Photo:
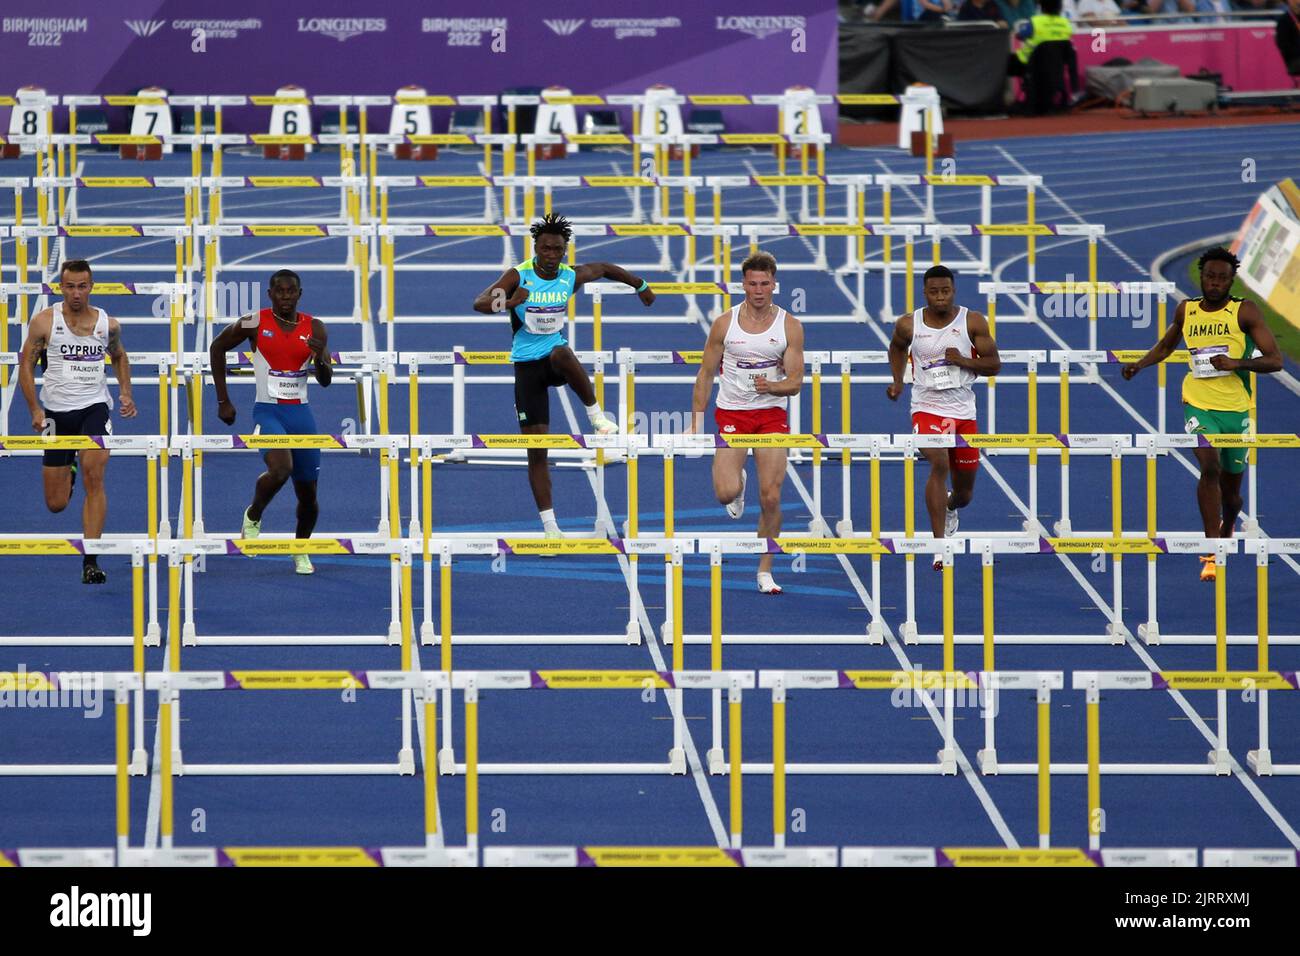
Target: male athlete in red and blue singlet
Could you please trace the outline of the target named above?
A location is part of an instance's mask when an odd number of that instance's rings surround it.
[[[228,395],[226,379],[226,353],[246,342],[252,343],[257,395],[252,416],[260,434],[315,434],[317,430],[307,397],[309,367],[320,385],[328,386],[333,378],[324,323],[296,310],[302,291],[298,274],[284,269],[271,276],[268,292],[273,307],[244,317],[227,327],[210,346],[210,364],[218,401],[218,417],[226,424],[234,424],[237,412]],[[263,511],[291,476],[298,501],[296,538],[309,538],[318,518],[317,487],[321,457],[318,449],[272,449],[262,453],[268,469],[257,479],[253,500],[243,516],[242,537],[253,538],[260,534]],[[312,563],[307,555],[294,555],[295,568],[298,574],[313,574]]]

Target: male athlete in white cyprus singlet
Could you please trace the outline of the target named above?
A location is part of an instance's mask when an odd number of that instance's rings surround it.
[[[979,375],[994,376],[1000,369],[1000,358],[985,315],[955,305],[953,272],[938,264],[925,272],[922,283],[926,307],[898,317],[888,353],[894,381],[886,388],[889,399],[896,400],[902,392],[905,364],[910,360],[913,373],[911,404],[913,431],[918,434],[978,434],[975,396],[972,386]],[[931,467],[924,495],[935,539],[953,535],[958,529],[957,511],[971,502],[979,461],[978,448],[921,448]],[[942,561],[936,558],[934,568],[941,569]]]
[[[721,434],[789,433],[786,403],[801,387],[804,368],[804,333],[800,322],[772,302],[777,267],[774,257],[764,252],[756,252],[742,263],[744,302],[715,319],[711,327],[694,388],[691,432],[700,431],[716,374],[722,370],[715,415]],[[786,472],[787,448],[754,448],[761,509],[758,531],[760,537],[778,537],[781,527],[781,492]],[[713,461],[714,491],[731,518],[740,518],[744,509],[747,448],[718,448]],[[757,575],[758,590],[769,595],[783,593],[771,575],[772,555],[761,555]]]
[[[105,355],[112,361],[118,383],[122,418],[133,418],[137,413],[132,397],[129,361],[122,346],[120,324],[88,301],[94,284],[90,266],[84,259],[64,262],[60,271],[60,289],[63,301],[37,313],[30,321],[19,361],[19,384],[30,410],[33,430],[56,437],[110,435],[112,400],[106,384]],[[110,452],[99,448],[82,450],[48,450],[43,453],[43,478],[45,503],[50,512],[62,512],[69,502],[80,469],[85,495],[82,512],[84,540],[101,538],[108,506],[103,482]],[[93,554],[84,554],[82,583],[105,584],[106,576]],[[45,366],[39,403],[35,385],[35,368],[38,363]]]

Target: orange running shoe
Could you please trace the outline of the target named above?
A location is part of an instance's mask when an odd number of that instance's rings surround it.
[[[1212,554],[1205,556],[1201,556],[1202,567],[1200,573],[1200,580],[1206,582],[1214,582],[1217,576],[1216,559]]]

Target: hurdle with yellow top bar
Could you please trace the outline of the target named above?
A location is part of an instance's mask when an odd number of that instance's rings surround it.
[[[465,714],[465,763],[444,767],[444,772],[464,773],[466,780],[466,824],[468,849],[478,848],[478,774],[624,774],[641,775],[664,774],[683,775],[687,773],[684,739],[683,693],[689,689],[727,690],[732,724],[732,777],[730,791],[730,834],[733,849],[740,849],[743,829],[742,804],[742,771],[740,741],[742,691],[755,688],[753,671],[687,671],[675,665],[672,671],[635,670],[631,671],[603,670],[459,671],[451,674],[452,687],[463,691]],[[672,745],[667,761],[636,763],[576,763],[572,762],[518,763],[479,762],[479,692],[483,690],[630,690],[645,695],[663,690],[674,716]]]
[[[773,762],[743,766],[745,772],[773,774],[773,844],[778,850],[785,847],[787,819],[787,774],[857,774],[957,775],[958,765],[953,726],[956,691],[977,695],[982,709],[991,710],[1002,690],[1029,690],[1035,692],[1037,705],[1037,762],[1026,766],[1037,778],[1037,830],[1040,850],[1051,847],[1050,716],[1051,691],[1065,687],[1062,672],[994,672],[966,673],[959,671],[826,671],[760,670],[757,686],[772,691]],[[787,763],[786,715],[787,693],[791,690],[833,690],[904,691],[920,696],[923,706],[934,707],[930,695],[942,690],[943,746],[932,763]]]
[[[1227,692],[1240,691],[1245,699],[1266,691],[1294,691],[1299,687],[1296,672],[1262,671],[1229,671],[1223,667],[1214,671],[1145,671],[1113,672],[1075,671],[1072,676],[1072,688],[1085,691],[1087,739],[1087,819],[1090,849],[1099,850],[1105,826],[1105,813],[1101,798],[1101,778],[1103,774],[1149,775],[1201,775],[1228,776],[1240,767],[1228,749]],[[1162,690],[1171,692],[1215,690],[1217,705],[1217,721],[1213,748],[1202,763],[1122,763],[1102,764],[1100,756],[1100,700],[1102,691],[1129,691],[1133,690]],[[1300,773],[1300,765],[1284,768],[1274,765],[1271,772]],[[1261,740],[1261,749],[1267,750],[1267,737]]]

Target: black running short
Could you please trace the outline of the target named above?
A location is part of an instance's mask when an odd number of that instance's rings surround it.
[[[515,385],[515,406],[520,426],[549,425],[549,388],[565,386],[567,380],[554,369],[549,357],[514,363]]]
[[[86,408],[67,411],[45,411],[46,422],[53,422],[54,428],[52,433],[56,438],[79,435],[111,435],[110,410],[106,403],[97,403]],[[49,467],[67,467],[72,465],[76,459],[77,451],[72,449],[47,450],[43,454],[43,465]]]

